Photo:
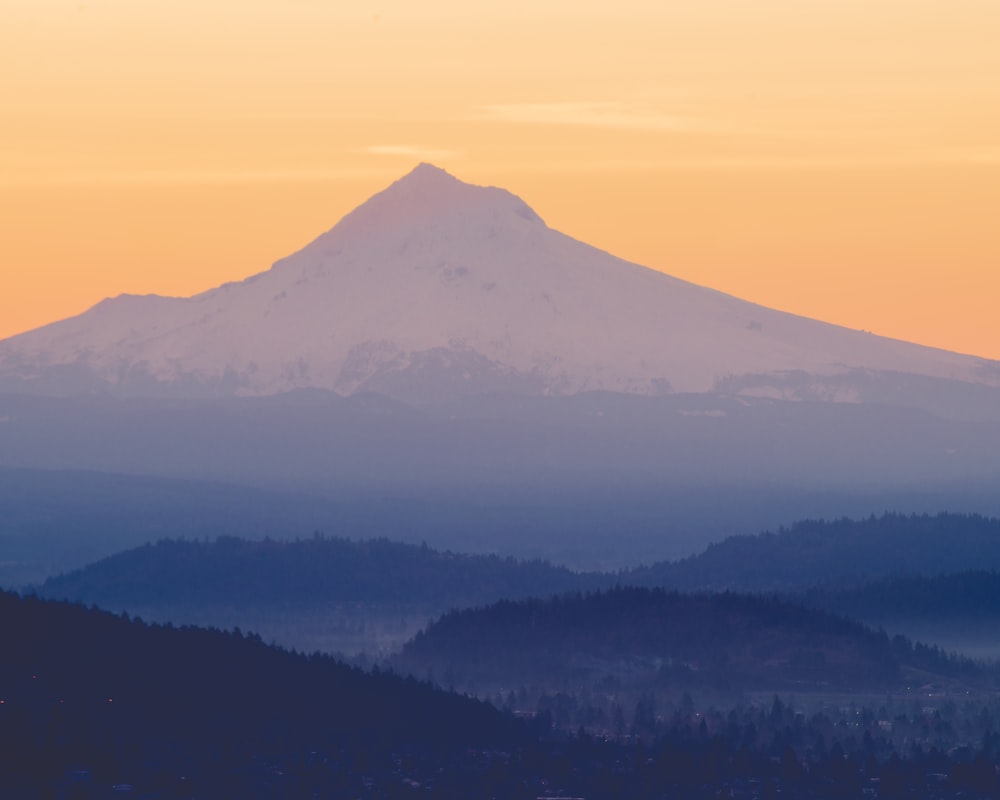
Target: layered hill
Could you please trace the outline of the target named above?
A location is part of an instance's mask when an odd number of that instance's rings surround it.
[[[805,520],[778,531],[749,536],[734,536],[709,545],[704,552],[684,559],[637,568],[628,573],[628,582],[640,585],[665,586],[681,590],[798,591],[817,586],[854,588],[879,579],[902,576],[934,576],[949,572],[962,572],[974,569],[1000,570],[1000,519],[971,514],[948,513],[912,515],[889,513],[860,520]]]
[[[860,520],[806,520],[778,531],[728,538],[691,557],[611,572],[577,572],[543,561],[458,553],[380,538],[355,540],[318,534],[294,541],[250,540],[225,535],[213,541],[165,539],[121,552],[49,579],[36,589],[42,595],[116,609],[155,605],[315,606],[333,602],[402,603],[442,609],[533,596],[601,589],[617,584],[685,591],[775,592],[800,597],[810,605],[867,620],[895,616],[1000,616],[1000,519],[971,515],[941,513],[934,516],[889,514]]]
[[[494,556],[460,554],[381,539],[355,541],[318,535],[299,541],[252,541],[225,536],[213,542],[166,540],[111,556],[87,567],[49,579],[40,589],[40,594],[113,609],[158,604],[203,606],[207,605],[307,607],[349,601],[360,603],[402,603],[441,609],[491,602],[495,600],[582,589],[613,583],[612,575],[578,573],[540,561],[522,561]]]
[[[779,592],[794,603],[841,615],[957,651],[991,656],[1000,649],[995,633],[1000,604],[1000,520],[963,514],[909,515],[887,514],[862,520],[804,521],[775,533],[733,537],[712,545],[698,556],[613,572],[576,572],[545,562],[458,553],[382,539],[356,540],[320,535],[297,541],[252,541],[225,536],[213,542],[169,540],[131,549],[53,578],[37,587],[38,594],[140,615],[143,619],[251,629],[276,642],[301,649],[370,654],[394,651],[441,612],[505,600],[605,589],[619,585],[693,591]]]
[[[904,343],[764,308],[621,260],[550,229],[528,205],[505,190],[468,185],[432,165],[423,164],[355,210],[305,248],[258,275],[187,298],[124,295],[104,301],[82,315],[0,342],[0,390],[63,394],[107,392],[135,395],[267,395],[304,387],[321,387],[346,395],[369,390],[418,402],[495,391],[528,394],[570,394],[593,390],[646,394],[719,391],[796,399],[897,402],[942,411],[980,412],[999,406],[1000,363]]]
[[[546,562],[461,554],[381,539],[352,540],[318,535],[298,541],[251,541],[223,536],[213,542],[165,540],[110,556],[86,567],[49,579],[36,590],[42,596],[91,604],[114,611],[125,610],[146,620],[252,630],[268,640],[306,652],[319,651],[372,656],[393,652],[433,618],[450,609],[513,598],[612,585],[615,576],[598,573],[579,574]]]
[[[917,649],[903,638],[892,643],[884,632],[876,632],[856,622],[770,597],[733,594],[683,594],[621,586],[608,591],[515,602],[503,601],[481,608],[449,612],[407,643],[395,663],[418,674],[448,674],[457,684],[480,690],[529,683],[565,690],[570,687],[627,685],[666,688],[812,689],[853,690],[901,686],[904,674],[915,667],[953,678],[975,675],[968,662],[947,659],[937,651]]]

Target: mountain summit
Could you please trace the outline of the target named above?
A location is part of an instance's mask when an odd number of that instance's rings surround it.
[[[345,216],[336,226],[265,272],[188,298],[125,295],[106,300],[81,315],[0,342],[0,390],[62,394],[92,392],[140,395],[272,394],[303,387],[320,387],[347,394],[370,390],[412,400],[432,400],[493,391],[538,394],[569,394],[594,390],[642,394],[721,391],[788,398],[838,400],[885,399],[885,391],[911,396],[917,386],[939,398],[958,382],[981,392],[1000,385],[1000,363],[887,339],[768,309],[619,259],[550,229],[524,201],[501,188],[468,185],[435,166],[423,164]]]
[[[467,223],[472,223],[477,214],[498,217],[511,213],[543,224],[541,218],[519,198],[505,190],[493,187],[479,187],[464,183],[442,169],[427,163],[421,163],[412,171],[347,215],[335,229],[344,236],[348,230],[357,235],[378,234],[398,225],[431,224],[444,216],[462,214]]]

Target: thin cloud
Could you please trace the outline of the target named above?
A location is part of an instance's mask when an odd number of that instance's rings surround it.
[[[642,171],[703,171],[707,172],[768,171],[840,171],[846,169],[877,170],[965,164],[1000,165],[1000,152],[983,150],[967,152],[909,152],[868,156],[812,155],[754,155],[682,156],[671,158],[658,158],[639,155],[634,157],[555,160],[548,158],[542,161],[522,162],[518,167],[525,171],[560,173],[596,173]]]
[[[530,103],[481,105],[477,111],[491,121],[511,123],[580,126],[642,131],[702,131],[711,130],[715,127],[701,119],[641,109],[617,102],[557,102],[553,103]]]
[[[334,181],[350,177],[365,177],[383,174],[382,170],[369,167],[352,166],[344,168],[330,168],[282,170],[233,170],[187,169],[165,170],[130,170],[76,171],[70,170],[0,176],[0,186],[113,184],[118,185],[177,185],[271,183],[289,182],[300,183]]]
[[[414,158],[429,161],[433,160],[453,158],[461,155],[461,151],[442,149],[437,149],[414,145],[374,145],[364,148],[363,152],[372,155]]]

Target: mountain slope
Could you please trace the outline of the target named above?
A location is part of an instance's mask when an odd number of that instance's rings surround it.
[[[344,394],[370,390],[408,399],[428,400],[493,391],[554,395],[596,390],[649,394],[725,390],[779,397],[844,400],[908,396],[911,376],[983,387],[1000,387],[999,363],[878,337],[768,309],[621,260],[550,229],[523,201],[503,190],[471,186],[426,163],[362,205],[305,248],[258,275],[188,298],[123,296],[107,300],[82,315],[0,342],[0,390],[64,393],[107,391],[130,394],[271,394],[301,387],[323,387]],[[1000,398],[991,391],[980,405]],[[901,381],[907,390],[890,390]]]

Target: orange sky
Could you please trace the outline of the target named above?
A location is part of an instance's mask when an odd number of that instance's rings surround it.
[[[470,182],[503,185],[521,196],[553,227],[624,257],[774,307],[941,347],[1000,359],[1000,15],[995,0],[617,0],[508,0],[487,12],[464,0],[341,2],[335,0],[3,0],[0,20],[0,337],[72,315],[117,292],[188,294],[259,272],[333,225],[341,215],[425,159]]]

